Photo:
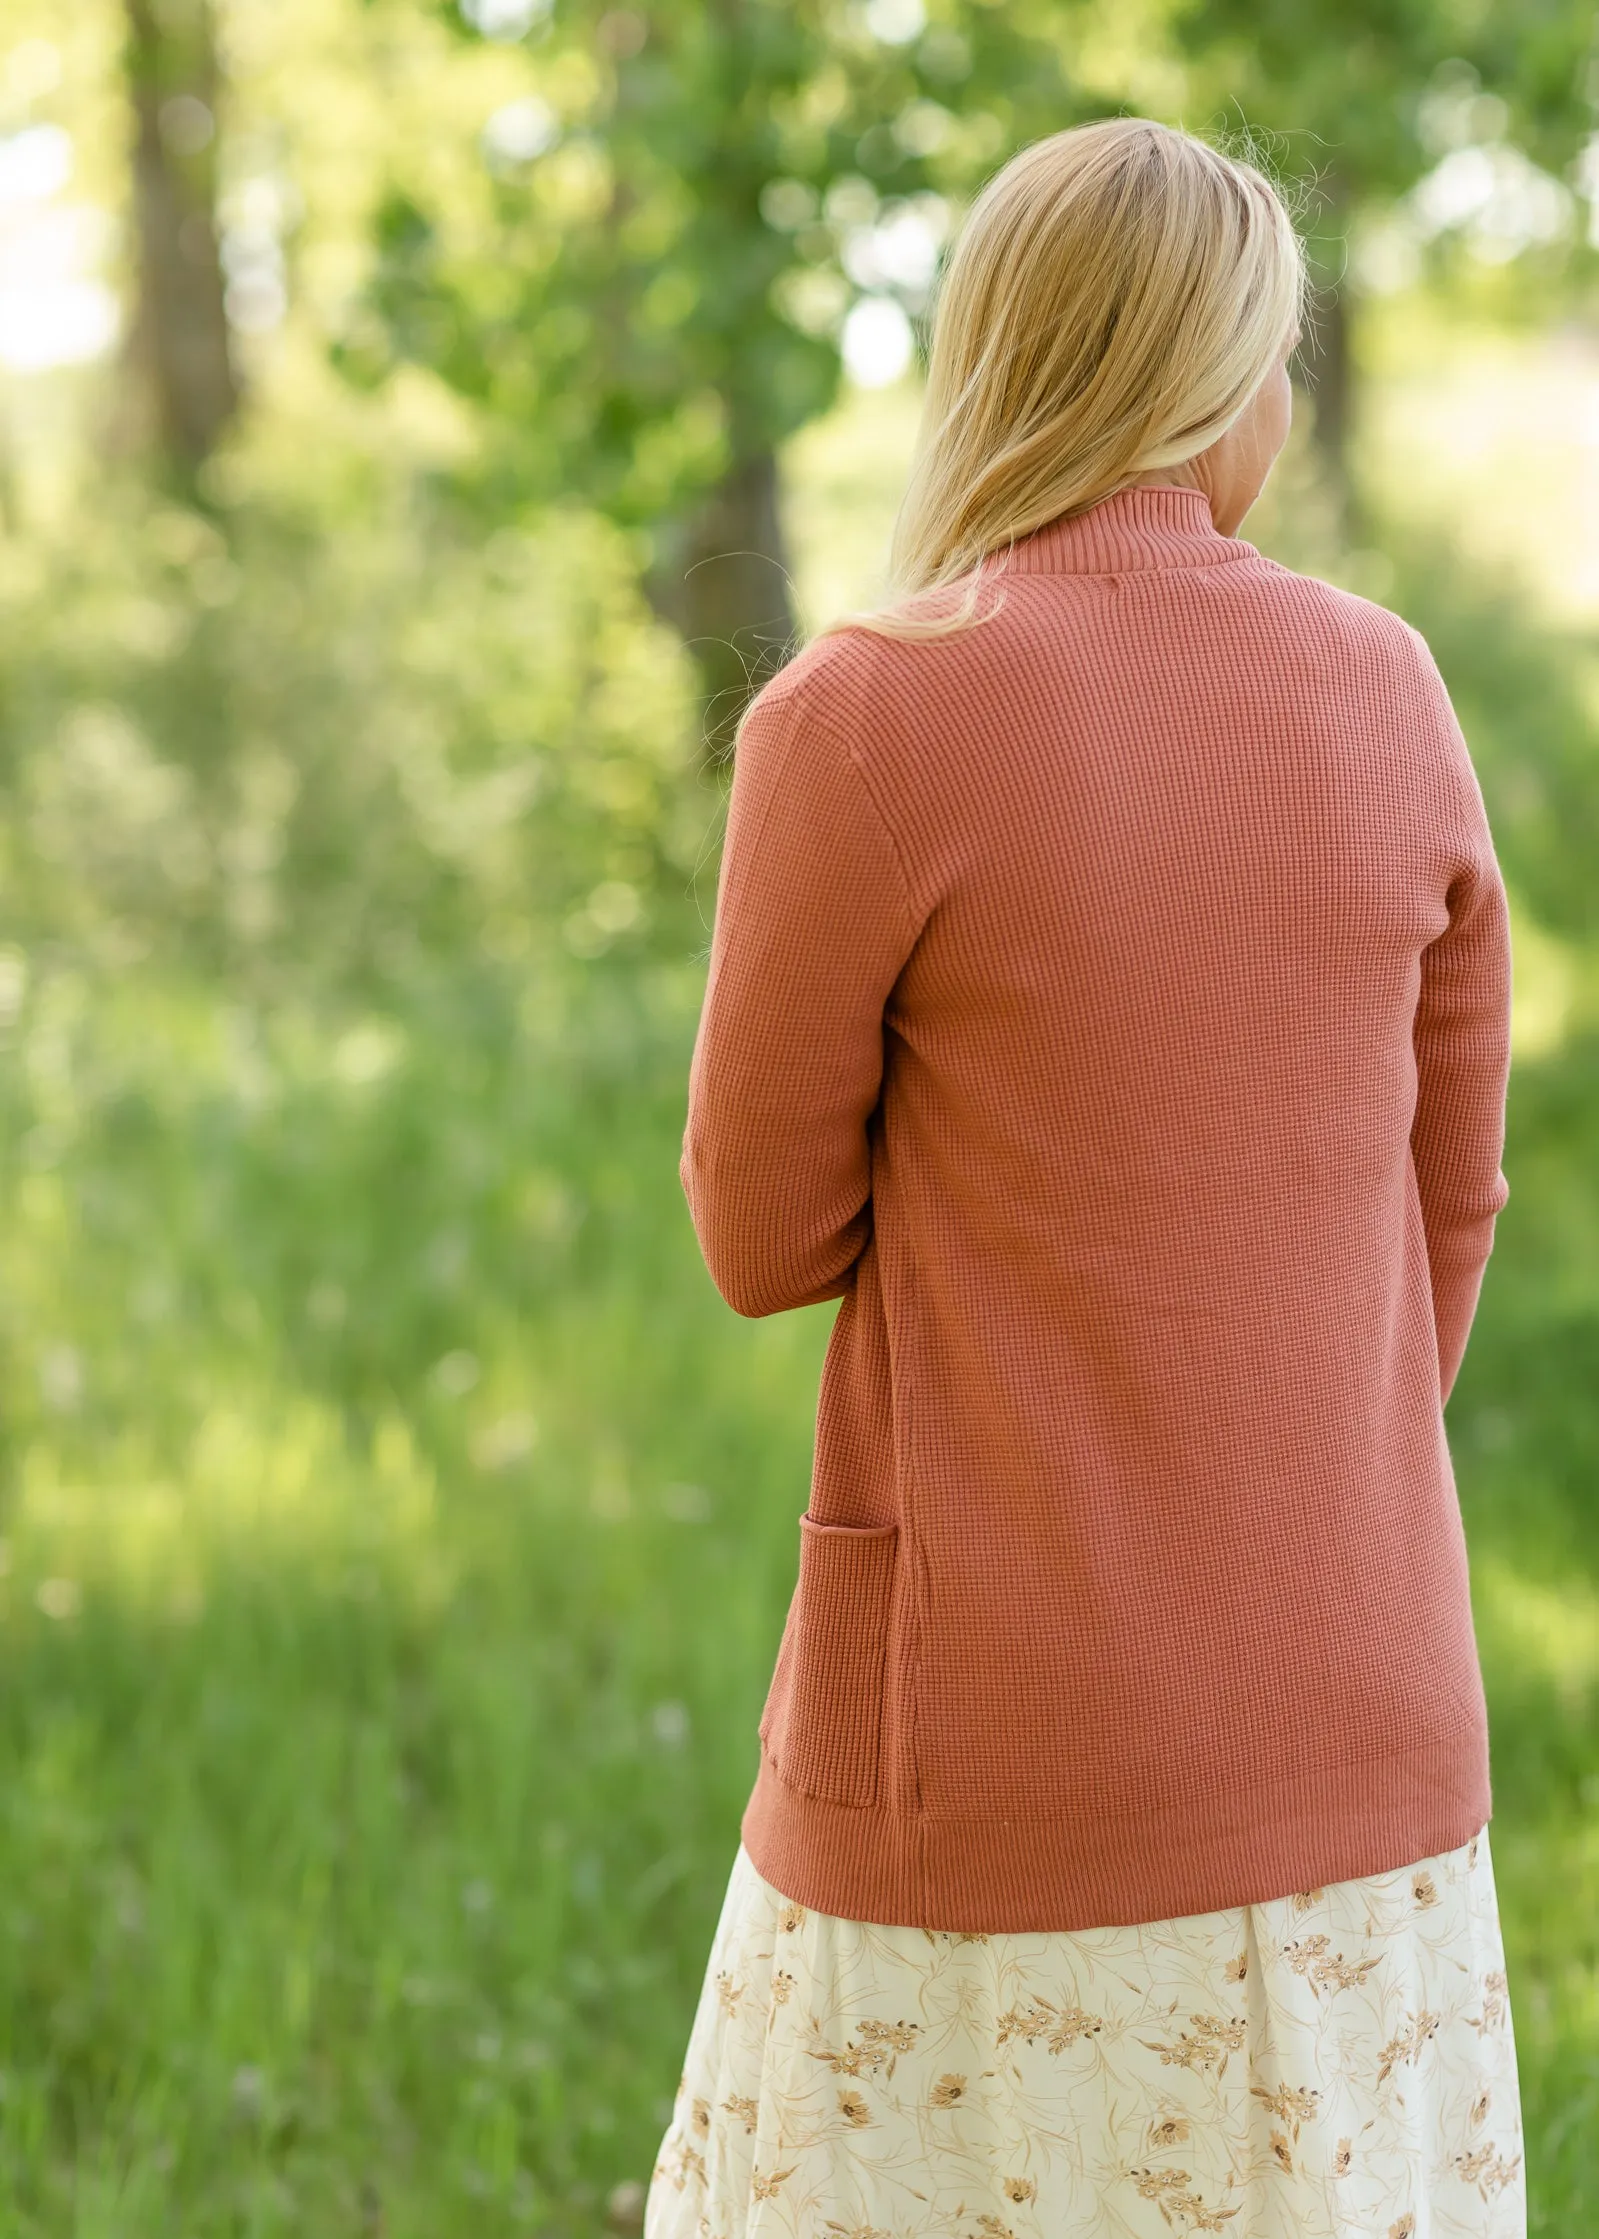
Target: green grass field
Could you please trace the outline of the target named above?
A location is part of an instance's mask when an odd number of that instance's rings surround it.
[[[14,1489],[4,1558],[0,1970],[0,2228],[20,2234],[456,2232],[593,2229],[615,2184],[646,2173],[673,2084],[690,1980],[727,1867],[802,1489],[818,1320],[739,1326],[709,1290],[676,1198],[674,1105],[688,987],[651,989],[652,1037],[631,989],[594,989],[613,1009],[520,1025],[491,1004],[376,1077],[288,1027],[244,1044],[238,1017],[176,997],[163,1017],[78,1016],[7,1114],[8,1335],[19,1375],[6,1412]]]

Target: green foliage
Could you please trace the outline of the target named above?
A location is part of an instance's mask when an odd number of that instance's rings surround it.
[[[1591,12],[1574,0],[1541,0],[1512,16],[1464,0],[1221,0],[1177,0],[1173,32],[1207,90],[1253,130],[1272,136],[1283,170],[1325,190],[1306,204],[1309,230],[1342,237],[1352,202],[1390,200],[1410,187],[1443,151],[1429,128],[1442,96],[1467,109],[1472,92],[1485,92],[1494,114],[1476,127],[1489,140],[1505,130],[1544,162],[1563,174],[1576,158],[1591,128],[1591,98],[1583,76],[1592,36]]]
[[[377,219],[375,270],[362,307],[334,357],[357,381],[376,383],[397,363],[422,363],[486,409],[497,436],[490,471],[518,490],[577,492],[624,523],[657,522],[718,483],[731,464],[772,449],[833,401],[843,314],[860,287],[922,307],[931,273],[865,274],[850,246],[868,229],[911,212],[942,226],[942,198],[964,194],[1017,143],[1095,108],[1073,84],[1061,11],[951,5],[914,37],[874,35],[866,13],[816,1],[752,0],[727,9],[684,4],[638,13],[588,1],[538,18],[527,44],[527,93],[484,142],[494,185],[489,219],[466,236],[397,173]]]
[[[261,991],[312,980],[330,994],[392,990],[475,940],[502,957],[525,957],[560,936],[585,955],[647,943],[652,914],[682,915],[711,804],[690,792],[683,769],[689,698],[680,645],[641,610],[632,553],[615,530],[570,506],[469,544],[453,540],[416,491],[362,476],[346,515],[286,497],[242,505],[219,521],[111,488],[92,523],[77,520],[0,555],[0,664],[6,707],[0,745],[0,828],[13,933],[30,944],[62,944],[112,970],[152,960],[227,971]]]

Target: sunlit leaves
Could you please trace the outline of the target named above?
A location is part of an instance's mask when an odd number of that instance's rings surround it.
[[[1060,12],[949,7],[931,21],[919,0],[874,0],[866,6],[745,0],[717,9],[689,0],[643,12],[584,2],[541,17],[526,40],[528,87],[484,122],[483,157],[496,188],[492,234],[466,230],[399,178],[376,233],[377,262],[364,307],[385,331],[390,360],[427,363],[482,406],[495,432],[496,470],[530,493],[577,489],[627,522],[682,508],[724,475],[731,459],[773,447],[831,400],[852,305],[879,322],[925,306],[953,204],[1002,154],[1008,137],[1070,121],[1073,102],[1061,55]],[[722,397],[726,448],[683,441],[680,400],[710,391]],[[370,328],[354,315],[350,329],[369,338],[344,361],[371,376]]]

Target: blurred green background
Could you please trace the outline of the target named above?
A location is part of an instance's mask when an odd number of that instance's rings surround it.
[[[1281,175],[1312,246],[1319,288],[1293,441],[1246,535],[1398,608],[1430,636],[1475,750],[1514,904],[1517,977],[1508,1206],[1451,1420],[1493,1716],[1495,1841],[1524,2084],[1533,2230],[1575,2239],[1599,2210],[1599,92],[1586,6],[1430,0],[867,1],[213,0],[0,0],[0,2228],[39,2239],[291,2234],[430,2239],[636,2230],[756,1761],[754,1728],[792,1581],[827,1310],[740,1322],[704,1275],[675,1175],[734,718],[803,631],[875,594],[914,429],[929,283],[965,200],[1026,139],[1122,107],[1221,135]]]

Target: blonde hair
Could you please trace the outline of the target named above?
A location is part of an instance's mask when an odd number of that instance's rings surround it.
[[[1053,519],[1081,513],[1140,475],[1193,458],[1221,436],[1254,396],[1302,316],[1307,292],[1304,252],[1281,194],[1263,172],[1187,133],[1147,119],[1122,116],[1067,129],[1023,148],[985,186],[972,206],[942,275],[934,314],[922,419],[889,554],[890,604],[871,612],[842,614],[817,634],[855,625],[897,638],[938,638],[990,616],[978,613],[985,557]],[[963,583],[958,603],[910,601],[916,593]]]

